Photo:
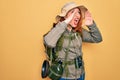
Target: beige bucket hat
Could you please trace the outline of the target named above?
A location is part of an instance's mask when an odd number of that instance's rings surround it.
[[[66,3],[61,9],[60,15],[59,13],[56,17],[57,22],[61,17],[65,17],[68,12],[72,9],[75,8],[79,8],[81,12],[82,18],[84,18],[84,14],[86,10],[87,12],[87,8],[86,7],[82,5],[78,5],[74,2],[68,2],[70,3]]]

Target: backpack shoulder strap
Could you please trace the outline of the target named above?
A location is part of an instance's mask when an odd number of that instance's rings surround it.
[[[56,47],[52,48],[48,46],[45,44],[44,43],[45,51],[47,54],[50,61],[55,61],[55,60],[58,56],[58,50],[59,52],[62,48],[62,47],[64,40],[64,33],[63,33],[57,42]],[[43,34],[43,38],[46,34],[47,36],[47,32],[44,36]]]

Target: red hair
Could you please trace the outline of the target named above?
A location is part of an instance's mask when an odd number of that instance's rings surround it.
[[[80,12],[80,14],[81,16],[79,21],[77,27],[73,28],[74,31],[81,33],[82,31],[82,16]],[[64,17],[60,17],[60,19],[57,23],[53,23],[53,27],[55,27],[58,22],[61,22],[65,20],[65,18]]]
[[[80,16],[81,16],[79,21],[77,27],[75,27],[74,31],[82,33],[82,26],[83,16],[80,9],[79,8],[80,12]]]

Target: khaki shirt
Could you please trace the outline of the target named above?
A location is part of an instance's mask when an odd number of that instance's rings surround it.
[[[64,22],[60,22],[52,29],[51,30],[48,34],[44,36],[44,43],[48,46],[53,48],[57,46],[56,45],[58,41],[61,36],[62,35],[69,36],[71,34],[73,36],[75,36],[75,39],[72,39],[70,43],[68,54],[67,59],[67,61],[71,61],[75,59],[77,56],[81,56],[83,55],[82,50],[82,42],[86,42],[97,43],[102,41],[102,38],[100,32],[95,23],[95,21],[93,25],[89,26],[88,27],[89,30],[83,29],[82,30],[82,37],[81,35],[77,35],[77,32],[75,32],[67,30],[67,24]],[[62,78],[73,79],[81,78],[79,77],[85,72],[84,69],[84,63],[83,61],[83,65],[78,69],[75,68],[75,64],[69,65],[67,65],[67,70],[66,72],[66,68],[63,73]],[[58,53],[58,59],[59,59],[63,61],[65,60],[66,51],[65,50],[67,49],[69,42],[69,38],[65,38],[63,43],[62,48]],[[66,77],[66,73],[67,71],[67,75]]]

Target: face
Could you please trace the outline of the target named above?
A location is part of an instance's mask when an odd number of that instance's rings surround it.
[[[77,8],[75,8],[71,10],[67,13],[66,17],[69,17],[74,11],[75,13],[75,14],[73,18],[70,22],[69,24],[73,27],[75,27],[73,28],[77,27],[78,24],[81,16],[80,15],[80,10]]]

